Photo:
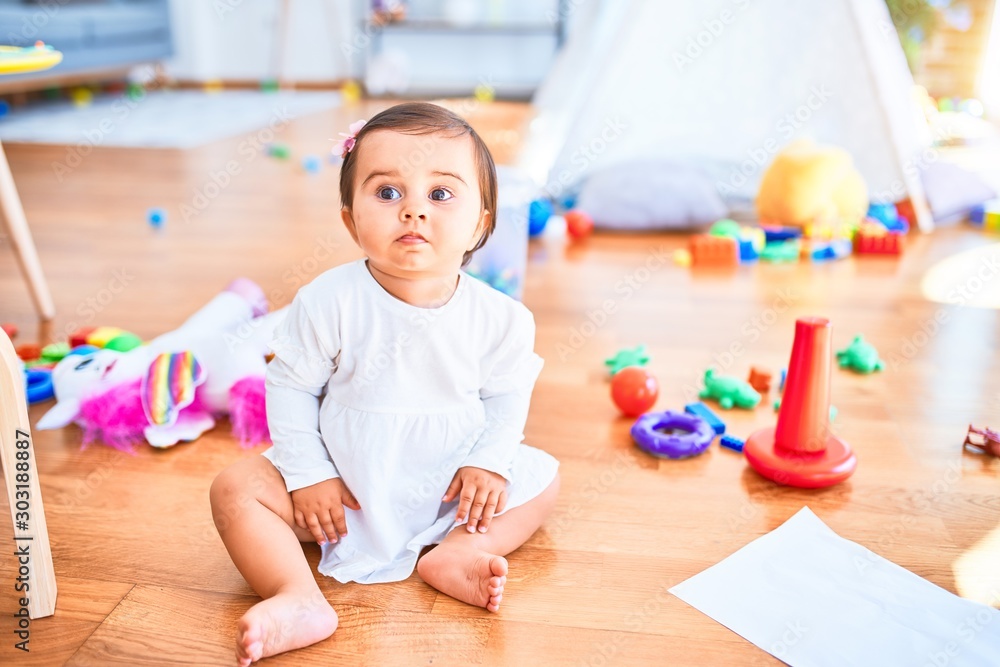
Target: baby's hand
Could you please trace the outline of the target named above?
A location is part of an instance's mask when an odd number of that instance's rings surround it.
[[[338,537],[347,535],[344,506],[357,510],[361,509],[359,503],[340,478],[333,478],[291,492],[295,522],[299,527],[310,531],[320,546],[328,541],[336,544]]]
[[[506,481],[501,475],[472,466],[459,468],[443,498],[443,502],[451,502],[460,492],[460,500],[457,510],[456,518],[459,522],[468,516],[468,532],[475,532],[478,526],[478,531],[485,534],[495,513],[502,512],[507,502]]]

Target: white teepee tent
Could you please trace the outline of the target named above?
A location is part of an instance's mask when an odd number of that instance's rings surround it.
[[[578,26],[533,101],[536,110],[518,166],[528,171],[556,197],[595,169],[628,159],[653,156],[684,161],[708,171],[723,196],[734,202],[752,200],[765,167],[780,148],[798,137],[847,148],[865,179],[874,202],[912,198],[923,230],[931,226],[918,173],[925,163],[937,159],[930,147],[930,134],[913,97],[913,85],[885,0],[706,0],[702,2],[669,2],[662,0],[590,0],[579,8]]]

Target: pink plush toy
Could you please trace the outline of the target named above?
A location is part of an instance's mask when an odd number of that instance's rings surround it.
[[[193,315],[179,328],[125,353],[104,349],[65,357],[52,371],[57,404],[43,416],[36,426],[41,430],[60,428],[74,421],[84,429],[83,446],[99,440],[120,450],[130,450],[143,439],[155,447],[168,447],[182,441],[192,441],[214,426],[216,416],[228,413],[236,436],[244,447],[269,441],[264,399],[267,346],[284,311],[267,314],[267,298],[254,282],[239,278]]]

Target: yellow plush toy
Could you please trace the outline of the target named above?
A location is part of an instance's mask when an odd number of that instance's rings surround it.
[[[818,145],[808,139],[800,139],[789,144],[779,153],[763,175],[756,203],[760,223],[803,227],[854,226],[862,221],[868,208],[867,189],[848,152],[838,147]]]

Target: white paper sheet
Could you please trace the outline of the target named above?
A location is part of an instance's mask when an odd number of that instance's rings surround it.
[[[996,609],[961,598],[833,532],[806,506],[780,527],[754,541],[726,559],[670,589],[673,594],[792,667],[844,666],[885,667],[1000,667],[1000,613]]]

